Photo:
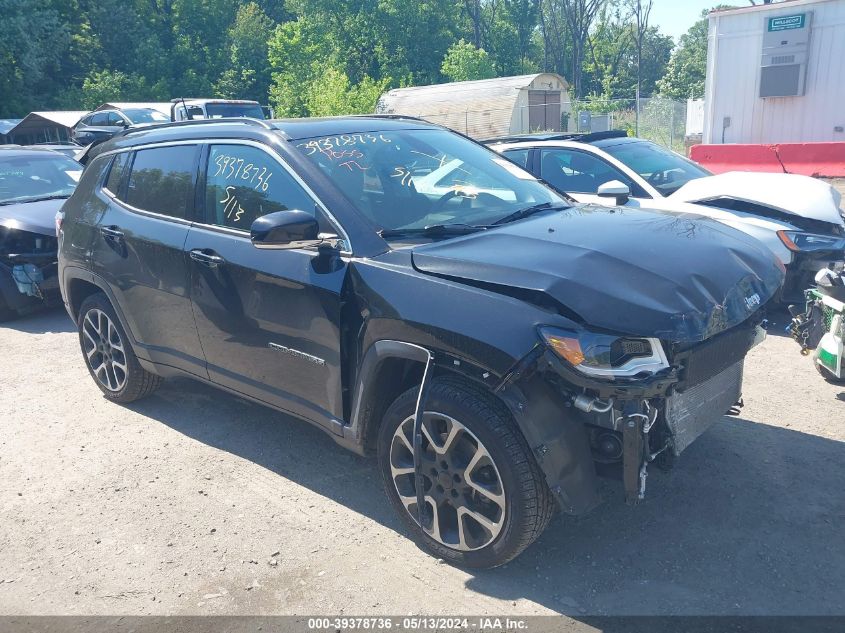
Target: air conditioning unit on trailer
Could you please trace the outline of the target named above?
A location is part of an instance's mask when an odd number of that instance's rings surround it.
[[[759,96],[763,98],[777,97],[800,96],[804,95],[812,16],[812,12],[806,12],[765,18],[765,26],[763,38]]]

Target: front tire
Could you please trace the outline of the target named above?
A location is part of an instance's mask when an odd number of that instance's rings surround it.
[[[555,505],[545,480],[525,440],[505,407],[481,388],[459,378],[436,378],[430,386],[423,423],[423,447],[422,472],[427,514],[422,528],[417,520],[416,485],[413,462],[413,425],[418,387],[407,390],[387,410],[379,433],[378,444],[379,461],[387,495],[403,522],[424,548],[436,556],[457,565],[474,568],[494,568],[513,559],[538,538],[550,521]]]
[[[150,395],[162,383],[160,377],[145,370],[140,364],[108,298],[102,293],[96,293],[84,299],[77,319],[80,344],[85,362],[90,374],[106,398],[117,403],[128,403]]]

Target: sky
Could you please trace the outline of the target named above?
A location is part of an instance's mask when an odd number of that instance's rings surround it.
[[[711,8],[720,3],[728,4],[732,3],[725,0],[654,0],[654,4],[650,18],[650,24],[658,27],[662,33],[673,36],[676,44],[680,36],[688,30],[700,16],[702,10]],[[735,2],[740,5],[745,3]]]

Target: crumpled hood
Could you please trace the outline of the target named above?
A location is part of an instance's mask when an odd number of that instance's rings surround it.
[[[792,174],[745,172],[729,172],[722,174],[691,180],[668,197],[672,200],[695,203],[722,197],[728,197],[769,206],[784,212],[821,221],[842,225],[843,221],[839,208],[841,195],[836,189],[827,183],[807,176]]]
[[[0,205],[0,226],[52,236],[55,236],[55,215],[65,203],[66,199],[56,199],[33,202]]]
[[[539,305],[548,305],[590,327],[630,335],[656,337],[676,342],[697,342],[745,321],[774,295],[784,280],[784,269],[768,249],[752,237],[711,220],[696,217],[635,209],[581,206],[457,238],[414,248],[412,256],[415,267],[423,272],[451,278],[515,296]]]

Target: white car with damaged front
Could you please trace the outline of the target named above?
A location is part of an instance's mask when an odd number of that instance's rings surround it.
[[[581,202],[657,209],[671,212],[706,216],[748,233],[767,245],[787,268],[787,277],[781,296],[782,301],[801,300],[804,288],[811,286],[814,273],[829,263],[845,259],[845,213],[841,208],[841,194],[829,184],[810,177],[781,173],[735,172],[713,175],[701,166],[652,142],[611,132],[574,137],[570,135],[532,135],[489,142],[490,147]]]

